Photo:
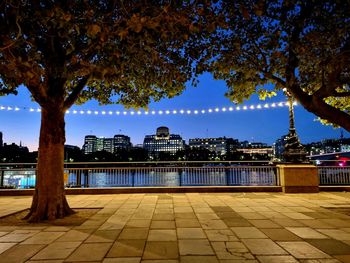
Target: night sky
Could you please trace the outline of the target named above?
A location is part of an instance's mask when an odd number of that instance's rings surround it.
[[[171,133],[179,134],[188,142],[188,138],[203,137],[220,137],[224,136],[238,139],[272,144],[275,140],[288,132],[288,107],[268,109],[213,113],[209,114],[187,115],[161,115],[135,116],[83,115],[66,115],[66,144],[82,146],[85,135],[90,134],[106,137],[112,137],[116,134],[124,134],[130,136],[133,144],[141,144],[145,135],[154,134],[157,127],[162,126],[168,126]],[[197,110],[219,107],[236,106],[223,95],[227,89],[224,81],[214,80],[209,73],[200,77],[200,84],[195,88],[188,85],[186,90],[180,96],[170,99],[164,99],[149,106],[149,110],[177,110],[184,109]],[[37,150],[40,124],[40,113],[27,110],[13,111],[0,110],[0,129],[3,133],[4,142],[9,143],[22,141],[23,145],[27,146],[32,150]],[[330,126],[324,126],[316,121],[316,116],[306,111],[300,105],[295,107],[296,127],[302,143],[317,141],[327,138],[339,138],[341,131]],[[0,106],[39,107],[36,103],[32,101],[26,88],[21,87],[17,96],[12,95],[0,97]],[[71,110],[125,110],[121,105],[99,106],[96,101],[91,101],[81,106],[73,106]],[[260,102],[256,95],[243,105],[248,105],[269,102],[278,102],[287,100],[282,94],[264,102]],[[348,137],[348,133],[344,132],[344,136]]]

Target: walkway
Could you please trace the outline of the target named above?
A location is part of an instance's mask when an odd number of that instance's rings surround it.
[[[77,195],[68,197],[72,207],[79,208],[103,207],[80,226],[0,226],[0,262],[41,262],[56,263],[60,262],[157,263],[196,262],[201,263],[228,262],[274,262],[279,263],[288,262],[323,263],[350,262],[350,217],[345,214],[350,212],[350,193],[323,193],[317,194],[248,193],[172,194]],[[29,207],[31,197],[0,197],[0,215]]]

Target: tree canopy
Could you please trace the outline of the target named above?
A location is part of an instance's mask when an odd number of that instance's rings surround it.
[[[165,96],[171,97],[182,91],[185,82],[192,77],[192,60],[200,57],[200,53],[190,48],[198,39],[193,38],[190,44],[188,39],[203,29],[203,15],[211,13],[211,6],[204,4],[177,4],[172,1],[96,1],[48,1],[2,1],[0,14],[0,77],[2,81],[0,92],[4,94],[13,93],[20,84],[25,85],[31,92],[35,100],[42,106],[50,101],[51,95],[58,92],[54,84],[64,85],[61,96],[65,98],[64,107],[69,108],[75,101],[82,102],[94,98],[103,103],[119,102],[129,106],[146,106],[153,97],[156,101]]]
[[[222,7],[226,13],[228,29],[220,31],[217,36],[216,49],[216,57],[212,61],[211,68],[216,78],[225,79],[229,90],[226,95],[234,101],[239,103],[257,92],[262,98],[275,95],[276,90],[285,89],[309,111],[315,114],[325,121],[341,126],[350,131],[350,118],[349,114],[350,88],[350,2],[338,0],[320,1],[313,0],[309,1],[290,0],[286,1],[272,1],[250,0],[243,5],[238,1],[224,1]],[[270,82],[274,85],[272,90],[266,88]]]

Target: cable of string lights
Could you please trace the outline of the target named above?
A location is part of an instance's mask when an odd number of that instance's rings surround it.
[[[232,106],[224,107],[218,107],[202,109],[184,109],[162,110],[137,110],[139,111],[131,110],[126,110],[122,111],[118,110],[117,111],[107,110],[94,110],[90,109],[88,110],[82,110],[74,109],[66,111],[66,114],[70,114],[77,115],[75,114],[85,115],[124,115],[177,115],[175,114],[184,115],[189,115],[193,114],[195,115],[202,114],[206,114],[228,112],[254,110],[271,109],[281,107],[288,107],[290,102],[273,102],[271,103],[258,104],[250,105]],[[27,107],[7,106],[0,106],[0,111],[11,111],[18,112],[22,111],[37,112],[41,112],[40,108]],[[293,101],[293,105],[297,105],[297,103]]]

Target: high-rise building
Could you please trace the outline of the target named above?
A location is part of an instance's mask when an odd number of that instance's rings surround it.
[[[283,156],[286,143],[287,143],[288,135],[283,135],[281,138],[277,139],[273,146],[274,157],[282,160],[285,157]]]
[[[132,145],[130,141],[130,137],[123,135],[118,134],[120,135],[116,135],[112,138],[96,137],[98,136],[93,135],[89,135],[85,136],[84,147],[83,145],[83,150],[85,154],[90,154],[99,151],[106,151],[111,153],[115,153],[117,150],[122,148],[127,149],[131,148]]]
[[[192,149],[201,149],[199,148],[210,150],[208,151],[214,152],[219,155],[224,155],[228,152],[232,152],[236,149],[237,149],[238,144],[238,140],[235,140],[231,138],[221,137],[217,138],[199,138],[189,139],[189,147]]]
[[[102,137],[97,137],[96,140],[96,151],[103,151],[104,149],[104,139],[106,138]]]
[[[160,152],[165,152],[169,153],[173,155],[174,154],[179,150],[183,150],[185,145],[184,141],[180,135],[172,134],[170,134],[169,129],[170,128],[166,127],[163,126],[158,128],[155,135],[146,135],[144,139],[143,148],[147,150],[149,156],[158,156]]]
[[[103,138],[103,151],[108,151],[106,152],[114,153],[114,139],[112,138]]]
[[[4,146],[3,145],[3,135],[1,131],[0,133],[0,147]]]
[[[114,152],[117,152],[119,148],[120,149],[129,149],[133,146],[132,145],[130,141],[130,137],[125,135],[117,134],[119,135],[115,135],[113,139],[114,147]]]
[[[85,136],[85,137],[83,149],[85,154],[90,154],[94,152],[96,152],[97,148],[97,137],[94,135],[89,135]]]

